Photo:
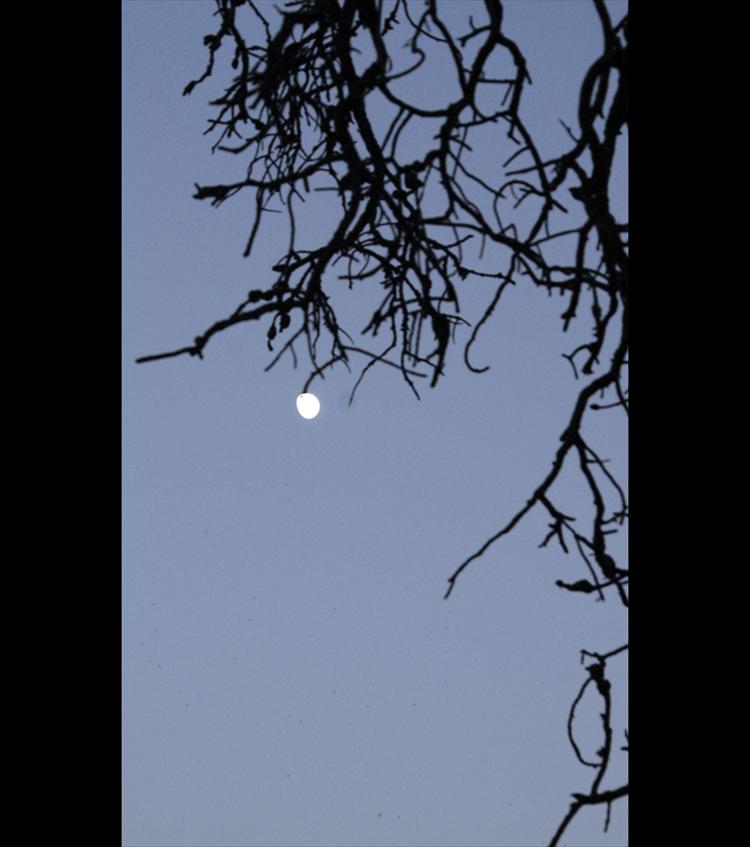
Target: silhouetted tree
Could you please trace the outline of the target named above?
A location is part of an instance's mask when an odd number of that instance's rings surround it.
[[[618,145],[628,123],[627,17],[613,22],[603,0],[591,0],[602,31],[603,49],[581,80],[575,129],[564,124],[570,143],[551,158],[543,156],[524,121],[522,103],[531,75],[521,48],[503,28],[503,3],[495,0],[471,4],[464,32],[451,32],[436,0],[296,0],[275,11],[249,0],[216,0],[217,31],[204,36],[209,61],[201,76],[187,85],[184,95],[211,76],[222,48],[232,64],[232,82],[218,99],[207,131],[215,136],[213,147],[246,160],[244,177],[230,184],[196,185],[195,197],[217,206],[246,189],[254,196],[254,215],[243,255],[249,256],[271,200],[281,204],[288,220],[289,246],[274,266],[268,287],[252,290],[230,315],[212,324],[188,346],[137,360],[143,362],[185,354],[202,358],[209,339],[231,327],[253,321],[264,322],[273,365],[288,353],[297,363],[296,345],[306,349],[311,368],[303,390],[336,364],[366,359],[351,396],[373,365],[396,367],[417,397],[420,378],[436,387],[462,318],[459,303],[462,288],[478,277],[496,279],[496,291],[464,344],[463,359],[471,372],[486,371],[471,360],[472,345],[508,287],[523,282],[563,298],[562,331],[585,314],[593,328],[587,340],[566,354],[575,378],[583,382],[554,453],[550,469],[512,517],[456,568],[448,580],[447,599],[463,571],[534,509],[546,511],[550,528],[540,547],[553,541],[578,555],[586,577],[558,587],[628,604],[628,570],[613,558],[609,537],[624,526],[628,512],[625,491],[584,432],[584,417],[609,409],[628,413],[628,224],[615,218],[610,207],[610,188]],[[625,645],[604,653],[581,651],[588,674],[570,709],[567,733],[578,760],[595,771],[589,790],[576,794],[550,845],[555,847],[572,818],[584,807],[606,805],[606,829],[612,802],[628,793],[628,786],[603,787],[615,744],[606,662],[628,649]],[[364,281],[382,287],[382,299],[362,333],[372,344],[357,344],[342,326],[330,297],[332,281],[344,279],[350,288]],[[298,247],[300,204],[316,189],[336,192],[339,212],[329,237],[312,250]],[[573,734],[576,707],[590,685],[602,700],[603,743],[593,762],[583,755]],[[456,97],[431,106],[409,94],[408,80],[437,57],[456,73]],[[586,530],[557,506],[551,488],[569,464],[594,502],[594,516]],[[499,128],[496,161],[471,156],[473,138],[488,128]],[[430,125],[429,141],[419,150],[404,142],[404,130],[415,122]],[[477,237],[481,244],[482,270],[472,266],[465,245]],[[250,43],[244,33],[262,29],[265,43]]]

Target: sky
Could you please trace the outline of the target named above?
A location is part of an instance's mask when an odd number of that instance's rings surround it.
[[[519,285],[509,291],[474,348],[473,361],[491,368],[480,376],[466,371],[459,346],[452,349],[444,378],[418,402],[395,370],[372,368],[350,407],[346,401],[359,371],[338,370],[312,386],[323,408],[312,422],[298,416],[294,402],[309,372],[284,360],[266,374],[265,326],[243,325],[213,338],[202,361],[187,356],[138,366],[135,357],[186,345],[212,322],[230,313],[251,288],[263,288],[286,240],[286,229],[269,225],[251,258],[242,259],[252,197],[240,195],[217,209],[191,198],[195,185],[236,178],[242,162],[210,150],[208,101],[221,92],[221,77],[180,96],[205,65],[204,35],[216,28],[209,0],[124,0],[122,161],[123,467],[123,845],[130,847],[295,847],[372,845],[541,847],[558,827],[573,791],[588,791],[592,772],[578,764],[565,734],[568,709],[585,677],[579,650],[606,652],[627,641],[627,615],[618,603],[560,591],[554,581],[584,578],[578,560],[553,547],[538,549],[548,521],[537,510],[464,572],[449,600],[443,600],[449,574],[522,505],[547,471],[579,387],[564,356],[589,325],[561,334],[562,301]],[[547,154],[567,148],[559,118],[574,124],[579,80],[602,46],[594,5],[579,0],[520,0],[506,4],[505,30],[527,55],[534,84],[527,92],[523,114]],[[579,813],[562,842],[573,847],[622,847],[627,841],[626,802],[614,804],[608,833],[603,833],[604,808]],[[590,416],[594,444],[626,481],[626,424],[616,412]],[[615,727],[626,728],[626,659],[607,663],[615,689]],[[364,326],[371,298],[354,290],[340,301],[351,332]],[[592,753],[600,744],[594,699],[582,704],[579,737]],[[461,297],[468,319],[480,316],[494,290],[478,282]],[[297,215],[300,232],[313,241],[325,231],[326,214]],[[452,0],[445,14],[456,24],[481,9],[471,0]],[[621,160],[614,191],[617,216],[626,216],[626,168]],[[616,787],[628,777],[625,755],[614,760],[605,786]],[[565,488],[568,509],[590,512],[588,498]],[[497,156],[494,138],[475,155]],[[437,94],[447,82],[436,71],[430,82]],[[627,4],[609,2],[618,21]]]

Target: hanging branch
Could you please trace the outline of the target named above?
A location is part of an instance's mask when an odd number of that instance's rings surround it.
[[[418,399],[416,379],[427,379],[433,389],[446,372],[457,329],[465,323],[458,298],[476,279],[495,278],[499,285],[464,345],[464,362],[472,372],[488,370],[469,361],[469,350],[499,307],[506,287],[527,283],[566,301],[561,317],[563,333],[586,315],[591,335],[565,356],[581,386],[546,475],[513,514],[452,572],[444,597],[449,597],[463,572],[537,508],[551,520],[541,548],[554,539],[565,554],[575,550],[586,578],[555,582],[560,589],[628,602],[628,570],[614,560],[610,540],[628,518],[624,489],[590,442],[584,426],[588,411],[628,411],[628,227],[611,212],[610,188],[619,140],[628,123],[627,17],[614,25],[603,0],[591,0],[604,37],[601,52],[581,79],[575,129],[561,120],[570,144],[545,159],[523,120],[523,98],[531,77],[522,50],[504,29],[502,1],[482,0],[483,20],[468,19],[467,30],[457,36],[444,21],[437,0],[417,4],[411,0],[291,0],[270,21],[251,0],[216,0],[217,30],[203,38],[210,55],[203,73],[184,88],[186,96],[214,75],[220,56],[229,57],[233,76],[223,94],[211,102],[215,112],[206,131],[214,137],[213,148],[245,159],[245,176],[229,184],[196,185],[195,198],[218,206],[245,191],[255,195],[245,254],[250,256],[274,199],[281,203],[289,228],[288,248],[271,269],[266,287],[252,290],[229,316],[217,320],[187,346],[137,359],[144,362],[185,355],[202,358],[209,340],[231,328],[257,321],[264,323],[272,367],[288,354],[297,365],[296,343],[308,352],[309,372],[305,385],[357,354],[366,358],[349,402],[369,369],[384,364],[397,371]],[[344,282],[347,288],[379,284],[384,296],[361,332],[374,343],[355,344],[339,320],[329,294]],[[438,61],[455,75],[457,96],[429,108],[403,95],[400,83]],[[305,200],[312,191],[331,191],[339,208],[330,235],[308,250],[297,247]],[[574,471],[595,506],[588,528],[556,506],[554,487],[566,467]],[[610,804],[628,789],[599,790],[611,750],[609,734],[591,793],[578,796],[551,843],[556,844],[570,821],[584,805]],[[474,136],[495,127],[499,155],[482,169],[471,157]],[[406,126],[421,121],[431,125],[433,143],[415,153],[403,143]],[[605,658],[598,657],[584,686],[594,686],[609,708],[609,683],[604,676]],[[471,268],[466,249],[479,245],[479,257],[490,271]],[[261,27],[264,44],[251,44],[241,31]],[[563,265],[551,259],[567,246],[571,260]],[[493,109],[481,105],[493,89],[497,92]],[[384,121],[383,100],[393,109]]]

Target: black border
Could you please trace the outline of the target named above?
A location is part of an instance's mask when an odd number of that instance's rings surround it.
[[[51,844],[63,839],[79,844],[121,845],[121,508],[121,432],[122,410],[121,357],[121,88],[121,3],[61,4],[24,9],[24,21],[7,25],[7,32],[26,33],[23,63],[14,83],[23,96],[26,114],[13,122],[29,153],[28,172],[39,177],[36,188],[21,187],[22,196],[31,195],[23,250],[11,235],[7,249],[23,259],[14,275],[30,300],[21,324],[20,358],[33,358],[26,381],[32,412],[24,411],[23,423],[39,424],[29,436],[31,456],[43,456],[36,468],[28,471],[31,527],[23,545],[31,575],[24,620],[41,623],[40,645],[29,655],[33,693],[22,701],[33,707],[26,758],[31,776],[34,840]]]
[[[718,773],[713,750],[706,754],[705,731],[723,720],[710,709],[718,672],[708,640],[713,632],[715,554],[704,546],[700,535],[722,503],[704,477],[704,448],[714,442],[708,421],[714,416],[719,390],[713,371],[707,383],[703,372],[714,367],[704,356],[712,346],[715,271],[708,269],[703,249],[714,242],[711,217],[717,214],[702,195],[704,178],[712,179],[710,161],[722,161],[707,136],[716,126],[710,112],[717,107],[708,78],[713,60],[710,49],[728,49],[726,32],[718,36],[711,28],[726,28],[729,16],[697,13],[687,5],[629,0],[631,50],[630,196],[633,338],[631,350],[630,481],[631,524],[630,539],[630,774],[629,831],[632,845],[734,842],[737,838],[722,839],[718,810],[726,801],[710,799]]]

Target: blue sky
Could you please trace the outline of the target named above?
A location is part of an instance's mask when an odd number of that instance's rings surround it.
[[[465,572],[448,602],[442,599],[450,572],[518,508],[546,472],[578,387],[564,358],[578,336],[561,334],[561,301],[519,286],[509,291],[475,347],[474,360],[492,368],[481,376],[467,372],[455,347],[443,381],[417,401],[395,371],[372,369],[350,408],[345,403],[357,374],[343,370],[312,386],[323,406],[315,421],[302,420],[293,404],[307,374],[283,361],[268,374],[264,328],[247,325],[214,338],[202,362],[188,357],[135,366],[135,357],[184,345],[213,321],[231,312],[250,288],[264,287],[287,233],[270,225],[250,259],[242,259],[251,199],[241,196],[216,209],[192,199],[193,185],[235,178],[242,163],[211,151],[203,130],[221,81],[210,81],[185,99],[180,92],[204,68],[203,36],[215,27],[208,0],[125,0],[123,10],[123,839],[125,845],[494,845],[532,847],[548,840],[567,808],[569,793],[588,788],[590,773],[577,763],[565,735],[566,712],[584,677],[578,650],[610,650],[627,640],[626,616],[619,604],[560,592],[554,580],[582,578],[579,562],[555,548],[537,549],[545,533],[546,517],[537,511]],[[581,0],[529,0],[507,4],[505,29],[526,52],[533,79],[524,114],[549,154],[567,146],[558,118],[574,122],[578,81],[601,46],[594,6]],[[626,844],[626,805],[618,804],[607,835],[602,834],[603,808],[579,815],[563,843],[581,847]],[[625,422],[613,413],[590,417],[597,448],[626,479]],[[369,295],[352,292],[341,304],[353,330],[365,325]],[[611,663],[619,728],[626,727],[624,660]],[[493,293],[479,283],[462,300],[467,316],[477,318]],[[625,217],[625,170],[622,164],[614,207]],[[326,227],[325,214],[303,219],[311,239]],[[580,737],[597,749],[596,717],[587,733],[584,703]],[[567,503],[587,514],[590,504],[571,486]],[[467,18],[471,0],[450,2],[449,16]],[[622,758],[611,767],[610,788],[627,774]],[[626,4],[609,3],[618,20]]]

